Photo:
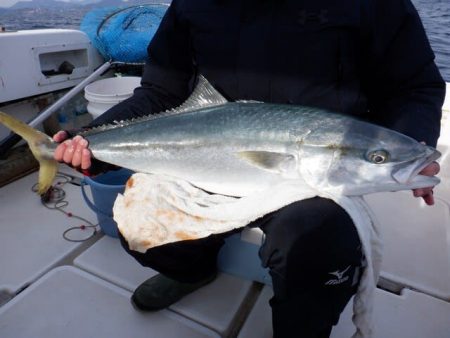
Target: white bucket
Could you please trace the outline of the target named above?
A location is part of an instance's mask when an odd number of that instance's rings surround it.
[[[132,96],[134,89],[140,85],[141,78],[129,76],[130,77],[117,77],[104,79],[96,81],[86,86],[84,90],[86,99],[88,100],[87,111],[92,115],[94,119],[96,118],[115,105],[131,96]]]

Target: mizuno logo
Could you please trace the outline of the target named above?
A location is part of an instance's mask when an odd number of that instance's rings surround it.
[[[330,272],[328,273],[336,277],[335,279],[331,279],[324,284],[327,285],[337,285],[346,282],[349,278],[349,276],[344,276],[345,273],[350,269],[351,265],[348,266],[348,267],[341,271],[338,270],[333,272]]]

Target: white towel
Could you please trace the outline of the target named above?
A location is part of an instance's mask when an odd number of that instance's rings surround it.
[[[238,198],[214,194],[209,194],[184,181],[163,176],[137,173],[129,181],[124,195],[119,195],[113,207],[114,218],[122,235],[127,239],[131,250],[144,252],[151,247],[180,240],[200,238],[242,227],[267,214],[294,202],[318,196],[333,200],[343,208],[351,217],[356,227],[362,243],[367,263],[357,292],[354,298],[353,319],[356,329],[353,338],[372,338],[372,314],[374,294],[381,264],[381,255],[382,247],[380,237],[377,231],[375,217],[362,197],[351,197],[343,196],[338,192],[320,191],[308,186],[302,181],[287,181],[252,196]]]

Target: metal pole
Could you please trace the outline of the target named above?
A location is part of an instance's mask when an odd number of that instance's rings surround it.
[[[65,94],[59,99],[41,113],[38,116],[28,123],[28,126],[35,127],[49,117],[53,113],[59,109],[83,89],[83,88],[109,69],[112,63],[111,61],[107,61],[91,74]]]
[[[35,127],[49,117],[53,113],[59,109],[83,89],[87,85],[109,69],[112,64],[117,62],[107,61],[96,70],[77,85],[70,90],[59,99],[28,123],[31,127]],[[21,140],[20,136],[14,133],[10,133],[9,135],[0,141],[0,158],[4,157],[8,150],[11,148]]]

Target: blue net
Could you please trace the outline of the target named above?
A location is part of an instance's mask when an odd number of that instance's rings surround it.
[[[147,57],[147,47],[154,35],[169,5],[161,4],[149,4],[129,7],[125,8],[113,7],[95,9],[86,14],[81,22],[80,29],[86,33],[96,48],[105,59],[126,62],[144,62]]]

